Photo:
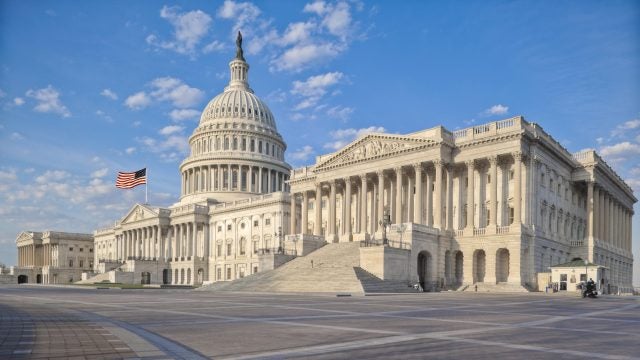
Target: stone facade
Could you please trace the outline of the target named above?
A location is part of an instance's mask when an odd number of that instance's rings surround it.
[[[18,266],[10,268],[11,274],[15,276],[18,283],[68,284],[80,280],[83,272],[92,271],[94,264],[94,240],[92,234],[84,234],[49,231],[45,232],[23,232],[18,235],[16,242],[18,249]]]
[[[410,250],[409,280],[422,282],[423,286],[454,287],[479,283],[520,285],[530,289],[537,289],[537,273],[549,271],[549,267],[576,258],[584,258],[609,268],[612,287],[630,288],[633,258],[631,252],[631,220],[636,199],[628,185],[592,150],[571,154],[536,124],[516,117],[452,132],[440,126],[405,135],[370,134],[333,153],[317,157],[315,165],[293,170],[290,181],[292,197],[296,199],[290,226],[297,233],[324,236],[328,242],[359,241],[380,242],[383,234],[382,215],[388,212],[394,231],[389,232],[389,239],[399,232],[406,232],[403,240]],[[405,266],[397,271],[407,271]]]
[[[283,239],[289,231],[289,198],[287,182],[291,168],[284,160],[286,144],[277,130],[274,116],[264,102],[254,95],[248,83],[249,65],[241,58],[230,61],[230,81],[224,92],[212,99],[202,113],[200,123],[189,140],[190,154],[180,165],[182,180],[180,201],[166,209],[137,203],[115,226],[95,232],[96,250],[95,258],[100,273],[119,272],[132,273],[133,283],[195,285],[215,281],[228,281],[276,266],[258,258],[262,255],[284,252]],[[97,276],[86,281],[113,278]]]

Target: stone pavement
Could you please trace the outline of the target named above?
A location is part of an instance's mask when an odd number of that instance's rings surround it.
[[[0,358],[87,358],[197,359],[206,358],[254,359],[258,358],[351,359],[427,358],[444,359],[470,358],[477,359],[569,359],[573,358],[640,359],[640,299],[636,297],[604,297],[595,299],[537,294],[432,293],[355,297],[258,293],[204,292],[185,290],[106,290],[35,286],[0,286]]]

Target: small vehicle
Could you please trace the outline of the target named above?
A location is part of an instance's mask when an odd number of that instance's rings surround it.
[[[595,282],[591,279],[590,279],[583,285],[582,290],[582,297],[585,298],[587,297],[592,298],[597,298],[597,290],[595,284]]]

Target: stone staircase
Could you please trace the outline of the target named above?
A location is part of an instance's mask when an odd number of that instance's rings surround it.
[[[404,281],[384,281],[369,273],[360,267],[360,254],[358,241],[348,243],[331,243],[305,256],[296,258],[285,264],[275,269],[251,275],[244,278],[229,282],[217,282],[200,288],[199,290],[221,291],[289,292],[295,292],[350,293],[354,294],[392,292],[413,292]]]
[[[500,293],[529,292],[524,286],[518,284],[506,283],[479,283],[475,284],[462,286],[459,291],[474,292],[477,284],[477,292],[494,292]]]
[[[76,284],[91,284],[103,282],[103,281],[108,282],[110,278],[109,276],[110,271],[109,272],[101,273],[97,274],[94,276],[85,280],[81,280],[74,283]],[[114,271],[115,270],[110,270],[112,271]]]

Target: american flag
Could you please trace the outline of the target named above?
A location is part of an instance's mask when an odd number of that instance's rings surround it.
[[[147,180],[146,173],[146,168],[133,172],[119,172],[116,181],[116,187],[123,189],[129,189],[142,184],[146,184]]]

